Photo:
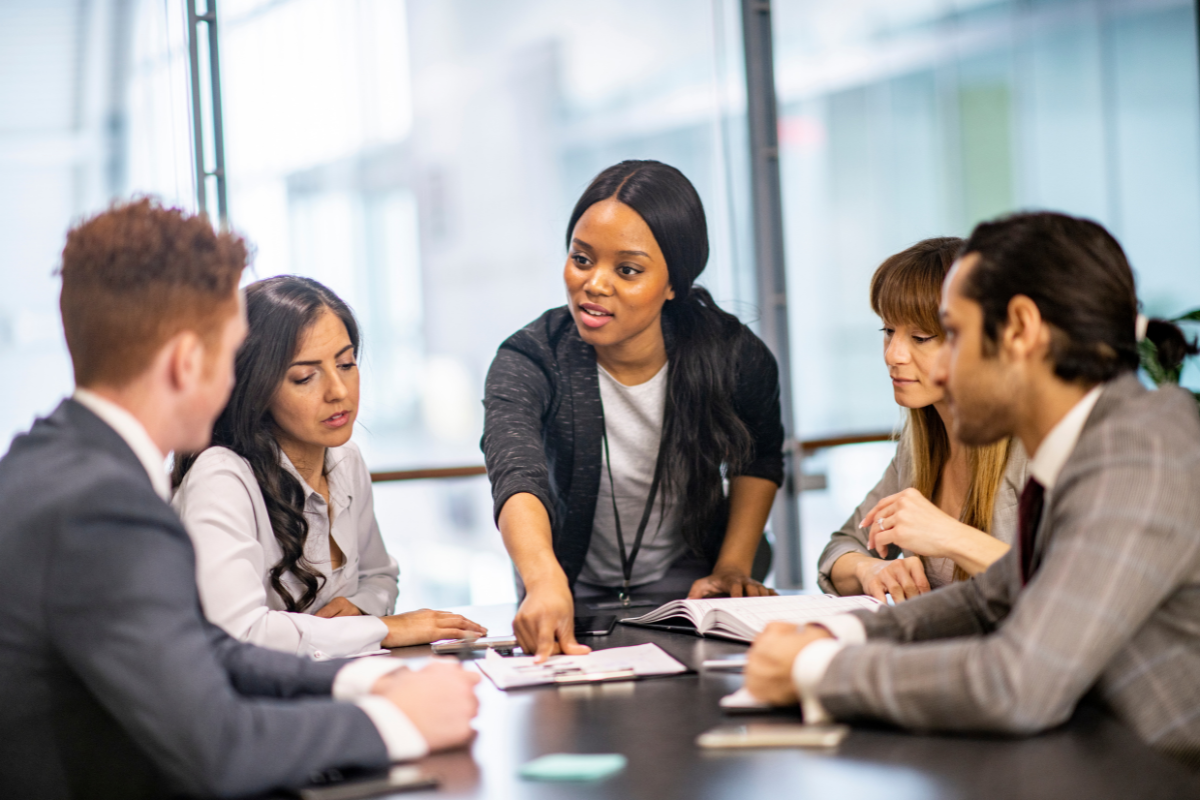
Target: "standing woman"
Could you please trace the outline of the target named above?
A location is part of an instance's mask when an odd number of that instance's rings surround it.
[[[575,599],[628,596],[630,591],[679,596],[758,596],[774,593],[750,575],[783,469],[777,364],[765,345],[694,282],[709,258],[706,221],[699,195],[679,170],[656,161],[625,161],[598,174],[576,205],[567,227],[564,281],[568,304],[549,311],[502,343],[487,377],[483,445],[501,534],[527,592],[514,619],[514,630],[526,653],[587,652],[572,635]]]
[[[984,447],[969,447],[951,436],[949,401],[943,388],[931,380],[934,361],[945,339],[938,313],[942,284],[963,243],[962,239],[948,237],[924,240],[882,262],[869,286],[871,308],[883,321],[884,355],[897,404],[907,409],[907,419],[897,452],[883,477],[827,545],[819,561],[819,582],[824,591],[842,594],[869,594],[883,601],[888,593],[897,602],[982,572],[1008,551],[1016,535],[1018,499],[1028,476],[1028,462],[1019,441],[1007,438]]]
[[[359,329],[350,308],[324,285],[304,277],[283,276],[254,283],[246,291],[248,334],[235,359],[236,382],[229,402],[214,426],[211,446],[197,455],[178,460],[173,505],[186,526],[196,552],[198,589],[206,617],[240,640],[301,655],[336,657],[447,638],[482,635],[485,629],[456,614],[427,610],[391,615],[397,595],[398,566],[385,550],[374,514],[370,475],[357,446],[350,442],[359,403]]]

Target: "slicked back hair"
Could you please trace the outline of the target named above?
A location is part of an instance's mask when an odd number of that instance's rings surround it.
[[[961,252],[980,256],[961,288],[964,295],[982,306],[984,342],[993,350],[1007,321],[1009,302],[1019,294],[1030,298],[1053,331],[1050,353],[1056,375],[1065,380],[1098,383],[1137,369],[1139,362],[1135,331],[1138,305],[1134,275],[1120,244],[1097,222],[1052,212],[1017,213],[977,225]]]

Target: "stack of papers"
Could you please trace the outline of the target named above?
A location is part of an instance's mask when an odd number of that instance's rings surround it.
[[[482,661],[474,662],[500,690],[548,684],[586,683],[685,673],[687,668],[652,642],[642,645],[607,649],[580,656],[554,656],[537,665],[533,656],[503,657],[490,649]]]

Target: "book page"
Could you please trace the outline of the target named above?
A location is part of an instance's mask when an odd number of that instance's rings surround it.
[[[621,622],[651,623],[674,617],[682,617],[686,618],[699,629],[707,613],[717,606],[712,605],[732,598],[716,598],[714,599],[699,599],[671,601],[648,613],[638,617],[621,619]]]
[[[721,598],[706,601],[714,613],[713,625],[705,625],[706,631],[714,631],[749,641],[771,621],[783,621],[799,625],[836,615],[862,609],[877,610],[881,604],[876,600],[868,596],[835,597],[826,595],[791,595],[784,596],[753,598]]]

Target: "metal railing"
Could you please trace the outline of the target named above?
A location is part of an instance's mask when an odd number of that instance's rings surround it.
[[[372,472],[371,477],[373,482],[383,482],[417,480],[463,478],[486,475],[486,468],[482,465],[413,469]],[[784,449],[803,458],[821,450],[847,445],[891,441],[896,437],[892,431],[887,432],[874,432],[796,441],[792,440],[785,442]],[[805,485],[802,481],[801,490],[819,488],[824,486]]]

